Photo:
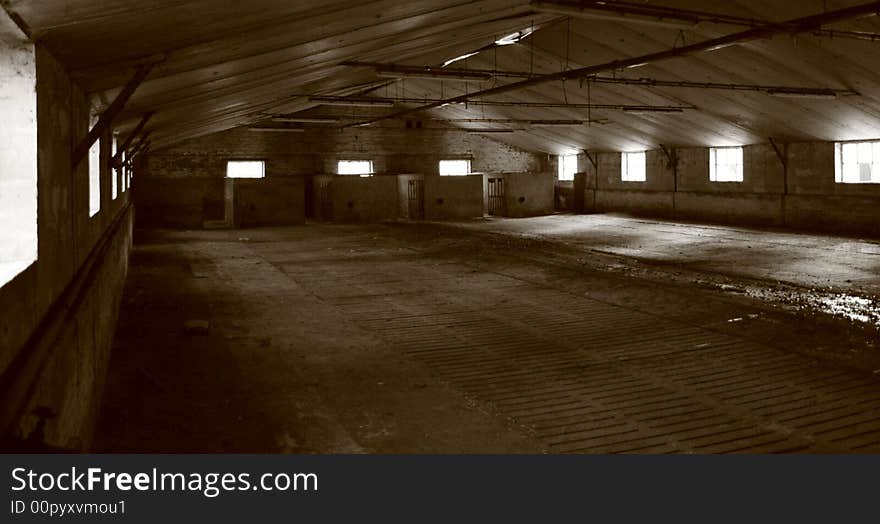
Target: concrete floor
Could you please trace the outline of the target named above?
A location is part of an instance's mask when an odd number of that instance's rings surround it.
[[[230,231],[140,232],[133,256],[98,434],[97,451],[188,452],[497,453],[572,452],[880,452],[880,400],[878,326],[873,320],[880,248],[875,242],[639,220],[597,215],[458,223],[351,226],[327,225]],[[867,315],[841,315],[821,299],[841,295],[859,299],[852,308]]]

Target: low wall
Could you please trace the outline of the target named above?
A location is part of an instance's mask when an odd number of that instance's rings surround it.
[[[673,207],[673,192],[622,190],[592,190],[585,198],[585,206],[592,204],[592,209],[599,211],[622,211],[637,215],[664,216],[671,216]]]
[[[87,451],[91,445],[95,423],[99,410],[125,281],[132,242],[133,214],[130,206],[99,243],[44,317],[15,359],[8,365],[0,378],[3,423],[12,425],[0,447],[5,452]],[[45,426],[40,429],[42,419]]]
[[[509,173],[503,175],[505,186],[505,201],[506,209],[505,216],[512,217],[526,217],[552,214],[554,210],[554,190],[556,175],[551,173],[534,174],[530,173]]]
[[[428,220],[455,219],[482,217],[484,212],[483,175],[468,175],[466,176],[437,176],[425,177],[425,215]]]
[[[400,216],[398,180],[396,176],[373,176],[369,177],[349,176],[335,176],[331,183],[332,204],[334,221],[343,222],[374,222],[384,220],[396,219]]]
[[[137,221],[138,227],[154,227],[196,229],[201,228],[205,220],[224,220],[224,178],[194,177],[190,178],[176,177],[145,177],[137,179],[137,183],[133,190],[134,200],[138,210]]]
[[[778,226],[783,224],[783,196],[778,194],[719,194],[684,192],[674,193],[675,205],[675,216],[683,218],[746,224]]]
[[[305,219],[305,186],[303,178],[298,176],[232,180],[234,199],[234,221],[226,217],[225,189],[229,179],[218,177],[164,177],[153,176],[139,178],[133,190],[134,200],[138,210],[137,227],[148,227],[200,229],[208,222],[225,220],[237,226],[284,225],[303,224]]]
[[[305,185],[302,177],[278,177],[251,180],[245,179],[238,179],[234,181],[235,208],[235,224],[241,227],[298,225],[305,223]]]

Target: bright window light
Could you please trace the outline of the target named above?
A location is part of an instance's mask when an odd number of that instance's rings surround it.
[[[710,148],[709,153],[710,181],[715,182],[743,182],[743,147],[724,147],[722,148]]]
[[[439,172],[441,176],[457,176],[468,175],[471,171],[471,161],[466,159],[464,160],[441,160],[439,163]]]
[[[558,181],[573,181],[575,173],[577,172],[577,155],[560,155],[558,158]]]
[[[34,46],[9,17],[4,10],[0,8],[0,114],[2,118],[0,125],[0,225],[0,286],[4,285],[37,260],[37,133],[36,76]]]
[[[265,178],[265,161],[228,161],[226,177],[229,178]]]
[[[110,166],[111,190],[111,195],[113,200],[117,199],[119,191],[118,185],[119,183],[118,179],[119,175],[118,171]],[[116,154],[118,145],[117,140],[117,136],[112,134],[111,155],[111,160]]]
[[[840,183],[855,184],[880,183],[880,141],[867,141],[863,142],[848,142],[835,144],[835,182]]]
[[[644,182],[646,179],[646,156],[645,152],[638,152],[626,153],[621,153],[621,181]]]
[[[368,176],[373,173],[373,162],[369,160],[342,160],[338,162],[337,173],[340,175],[353,175]]]
[[[101,205],[100,169],[101,145],[100,137],[90,148],[88,154],[89,191],[89,216],[94,217],[100,211]]]

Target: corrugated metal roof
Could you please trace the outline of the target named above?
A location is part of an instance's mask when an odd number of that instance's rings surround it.
[[[149,124],[154,147],[315,107],[308,95],[351,95],[385,83],[371,68],[340,65],[350,60],[436,66],[448,59],[486,46],[506,34],[536,26],[536,33],[519,43],[485,50],[454,67],[551,73],[656,52],[734,32],[740,28],[707,23],[681,29],[621,21],[572,18],[534,11],[529,2],[503,0],[329,1],[323,0],[224,2],[205,0],[5,0],[4,7],[21,18],[101,106],[110,102],[142,62],[161,60],[129,102],[116,127],[123,132],[130,131],[147,111],[156,112]],[[780,36],[606,74],[636,78],[727,83],[767,84],[854,90],[860,95],[827,100],[777,98],[761,92],[556,81],[491,97],[503,101],[697,106],[679,113],[635,114],[606,109],[467,106],[458,105],[429,110],[433,118],[604,119],[608,123],[560,127],[532,127],[495,137],[529,150],[559,153],[574,150],[634,150],[666,145],[716,145],[765,142],[770,136],[783,140],[840,140],[880,138],[880,42],[799,34]],[[665,0],[640,3],[781,21],[864,3],[857,1],[737,1],[706,7],[703,1]],[[408,79],[372,94],[379,97],[391,90],[396,96],[444,98],[515,80],[498,78],[482,83]],[[880,32],[880,16],[832,25],[836,29]]]

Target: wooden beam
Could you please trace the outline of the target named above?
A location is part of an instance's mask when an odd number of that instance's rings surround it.
[[[446,104],[462,103],[471,98],[481,97],[509,92],[539,85],[548,82],[580,78],[610,71],[642,66],[661,61],[688,56],[760,39],[769,38],[777,34],[795,34],[820,28],[828,24],[875,14],[880,10],[880,0],[868,3],[778,23],[769,24],[692,44],[629,58],[614,60],[600,64],[535,77],[434,102],[429,104],[403,110],[384,116],[351,124],[347,127],[362,126],[385,120],[439,107]]]
[[[598,164],[597,159],[593,157],[589,151],[585,150],[583,150],[584,153],[587,158],[593,166],[597,174],[598,174]]]
[[[76,169],[81,160],[85,157],[91,147],[100,137],[105,131],[111,127],[113,121],[121,112],[128,101],[155,65],[153,62],[140,67],[111,104],[101,115],[96,125],[92,127],[87,135],[72,152],[71,160],[73,169]]]
[[[151,132],[146,132],[142,137],[138,144],[129,152],[126,158],[130,162],[136,155],[140,153],[143,148],[149,143],[148,140]]]
[[[665,155],[668,161],[667,165],[667,169],[673,169],[677,163],[676,152],[674,148],[670,149],[663,144],[659,144],[659,146]]]
[[[144,128],[155,113],[153,112],[148,112],[143,115],[140,121],[131,133],[127,137],[123,144],[118,148],[116,154],[111,158],[111,167],[117,167],[120,165],[123,152],[129,148],[134,140]]]
[[[783,169],[787,169],[787,158],[786,154],[787,144],[783,144],[783,148],[781,149],[775,140],[770,136],[769,141],[773,148],[783,167]]]

